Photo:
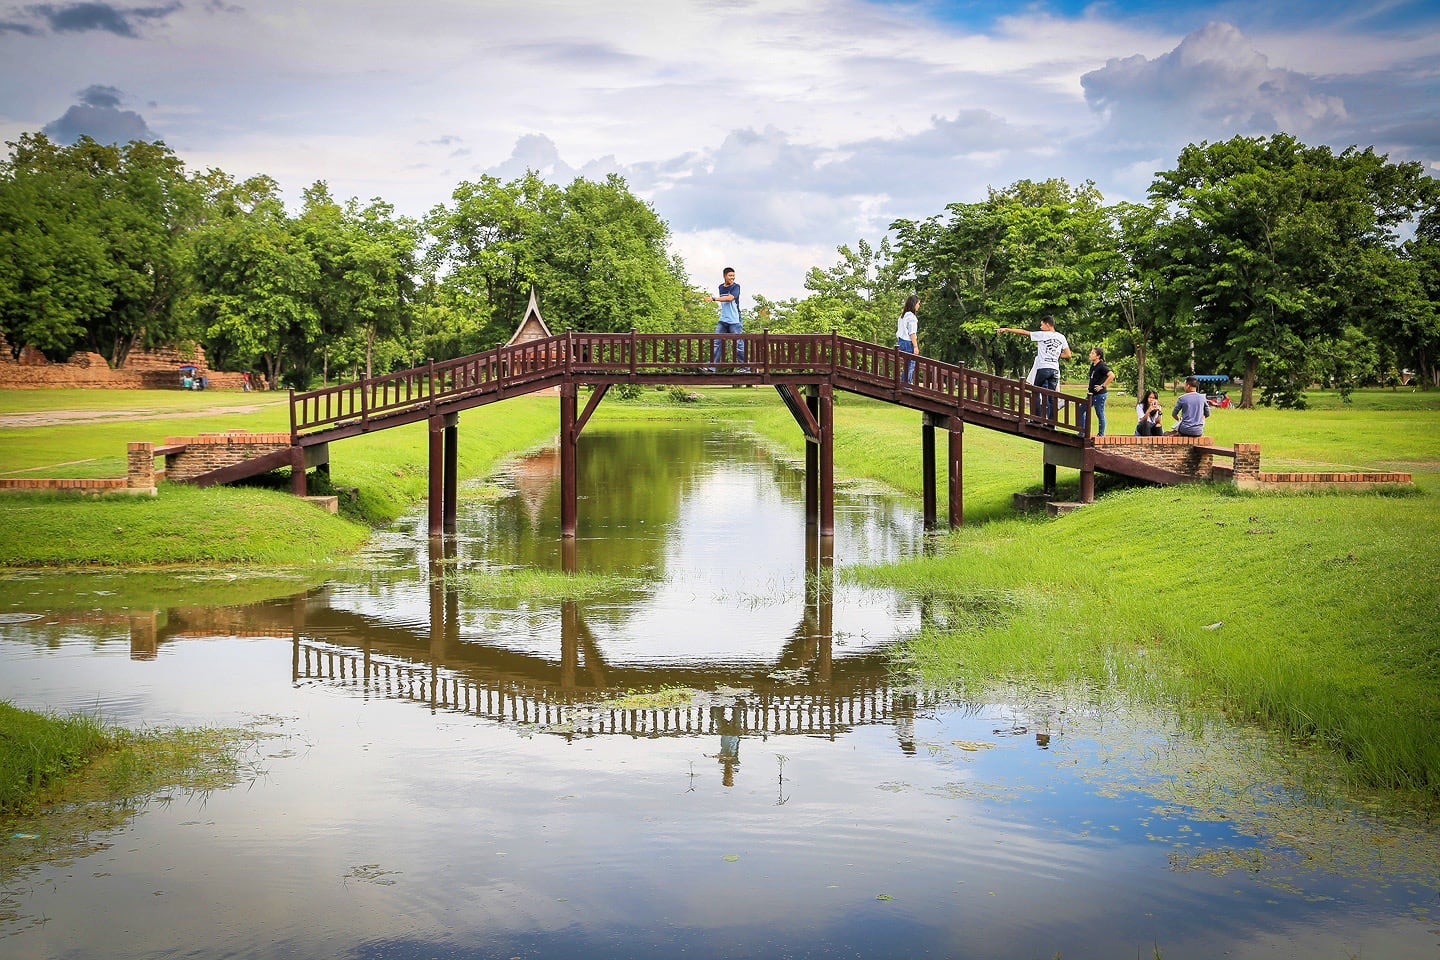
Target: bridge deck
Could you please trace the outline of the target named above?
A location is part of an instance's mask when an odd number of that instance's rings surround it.
[[[292,395],[292,443],[307,446],[409,423],[571,383],[595,386],[626,383],[707,386],[737,385],[808,386],[827,382],[834,388],[991,429],[1070,446],[1084,446],[1089,398],[1045,390],[1027,383],[837,335],[711,334],[611,334],[569,333],[377,377]],[[716,342],[722,344],[722,361],[711,362]],[[906,380],[906,367],[914,363],[913,383]],[[1048,398],[1051,413],[1039,408]]]

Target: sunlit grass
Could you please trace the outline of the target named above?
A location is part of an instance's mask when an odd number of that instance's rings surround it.
[[[54,783],[80,769],[115,743],[114,737],[95,719],[82,716],[64,718],[41,715],[17,709],[7,702],[0,702],[0,816],[17,814],[32,803],[37,795]]]
[[[641,579],[608,574],[578,573],[570,574],[548,570],[517,569],[502,571],[467,571],[455,575],[455,582],[462,596],[470,602],[584,600],[635,592],[643,589],[646,583]]]
[[[425,499],[428,487],[428,435],[422,423],[331,444],[331,480],[312,474],[312,494],[340,493],[342,517],[332,516],[290,495],[288,478],[283,471],[272,476],[269,489],[237,486],[200,490],[181,484],[161,484],[158,497],[114,496],[97,497],[50,493],[0,494],[7,523],[0,524],[0,566],[141,566],[235,564],[289,566],[325,565],[360,548],[373,528],[393,521]],[[140,421],[0,430],[7,470],[48,463],[46,468],[13,476],[91,476],[100,471],[87,464],[103,460],[115,464],[115,475],[124,476],[123,455],[128,441],[162,440],[168,435],[235,430],[288,432],[288,407],[282,404],[254,413],[220,415],[199,421]],[[459,432],[459,474],[462,481],[487,476],[507,457],[553,440],[559,421],[553,397],[523,397],[465,413]],[[7,391],[0,395],[3,402],[32,393],[68,393],[107,404],[106,410],[145,410],[154,400],[137,391]],[[65,463],[89,459],[86,466]]]

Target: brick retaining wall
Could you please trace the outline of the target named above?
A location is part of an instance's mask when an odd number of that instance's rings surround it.
[[[1260,467],[1260,444],[1236,443],[1233,447],[1233,457],[1213,452],[1217,447],[1212,437],[1191,438],[1179,436],[1145,437],[1120,435],[1094,438],[1096,447],[1201,480],[1232,483],[1242,490],[1286,491],[1293,492],[1346,490],[1358,491],[1390,486],[1414,484],[1410,473],[1388,472],[1261,472]]]
[[[171,437],[166,439],[166,447],[180,448],[174,452],[165,454],[165,470],[168,480],[186,481],[206,473],[291,447],[290,435],[285,433],[251,433],[238,431],[220,434],[203,434],[197,437]]]
[[[1118,435],[1093,438],[1097,448],[1200,480],[1226,480],[1242,485],[1258,474],[1260,462],[1260,445],[1237,443],[1234,447],[1233,463],[1218,462],[1219,456],[1211,451],[1216,447],[1213,437],[1194,438],[1175,435],[1152,437]]]

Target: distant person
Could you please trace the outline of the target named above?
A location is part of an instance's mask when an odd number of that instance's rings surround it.
[[[741,290],[736,280],[734,267],[726,266],[722,272],[722,282],[718,288],[718,296],[706,296],[707,302],[716,302],[720,304],[720,314],[715,334],[740,334],[744,333],[740,307]],[[719,366],[723,350],[723,341],[715,340],[711,364]],[[745,345],[742,339],[736,342],[736,360],[742,366],[745,362]]]
[[[1147,390],[1136,407],[1137,420],[1136,436],[1163,436],[1163,411],[1155,389]]]
[[[1171,415],[1178,421],[1173,431],[1176,435],[1191,437],[1199,437],[1203,435],[1205,419],[1210,415],[1210,408],[1205,396],[1199,393],[1197,380],[1193,376],[1185,378],[1184,391],[1177,400]]]
[[[1069,358],[1073,355],[1066,338],[1055,330],[1055,322],[1053,316],[1047,314],[1040,319],[1040,330],[1034,332],[1016,328],[998,328],[997,333],[1026,336],[1035,341],[1037,350],[1034,366],[1035,374],[1034,385],[1047,390],[1058,390],[1060,381],[1060,360]],[[1048,420],[1054,420],[1056,407],[1054,396],[1036,395],[1034,414]]]
[[[243,376],[243,392],[247,393],[252,391],[252,386],[250,373],[246,372]]]
[[[1091,399],[1091,408],[1094,412],[1097,426],[1097,436],[1105,436],[1107,425],[1106,408],[1109,387],[1115,378],[1115,373],[1104,360],[1103,348],[1095,347],[1090,352],[1090,371],[1088,392]]]
[[[735,768],[740,764],[739,749],[742,736],[746,731],[746,705],[743,698],[737,697],[728,717],[723,706],[712,706],[710,711],[712,722],[721,737],[720,750],[716,757],[722,765],[722,784],[726,787],[733,787],[735,782]]]
[[[917,295],[911,295],[906,300],[902,314],[897,325],[897,349],[903,353],[918,355],[918,312],[921,306],[921,300]],[[907,384],[913,384],[916,370],[916,362],[912,360],[908,362],[905,380]]]

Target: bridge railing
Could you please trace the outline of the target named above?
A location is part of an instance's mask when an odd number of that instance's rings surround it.
[[[1085,435],[1089,400],[1005,378],[833,334],[627,334],[574,332],[362,380],[291,395],[292,438],[307,430],[358,423],[365,429],[372,419],[429,408],[475,395],[534,389],[536,384],[558,383],[567,376],[618,377],[725,374],[834,377],[839,385],[871,391],[913,391],[916,395],[984,413],[1002,420],[1029,421]],[[1046,400],[1054,415],[1041,408]]]

